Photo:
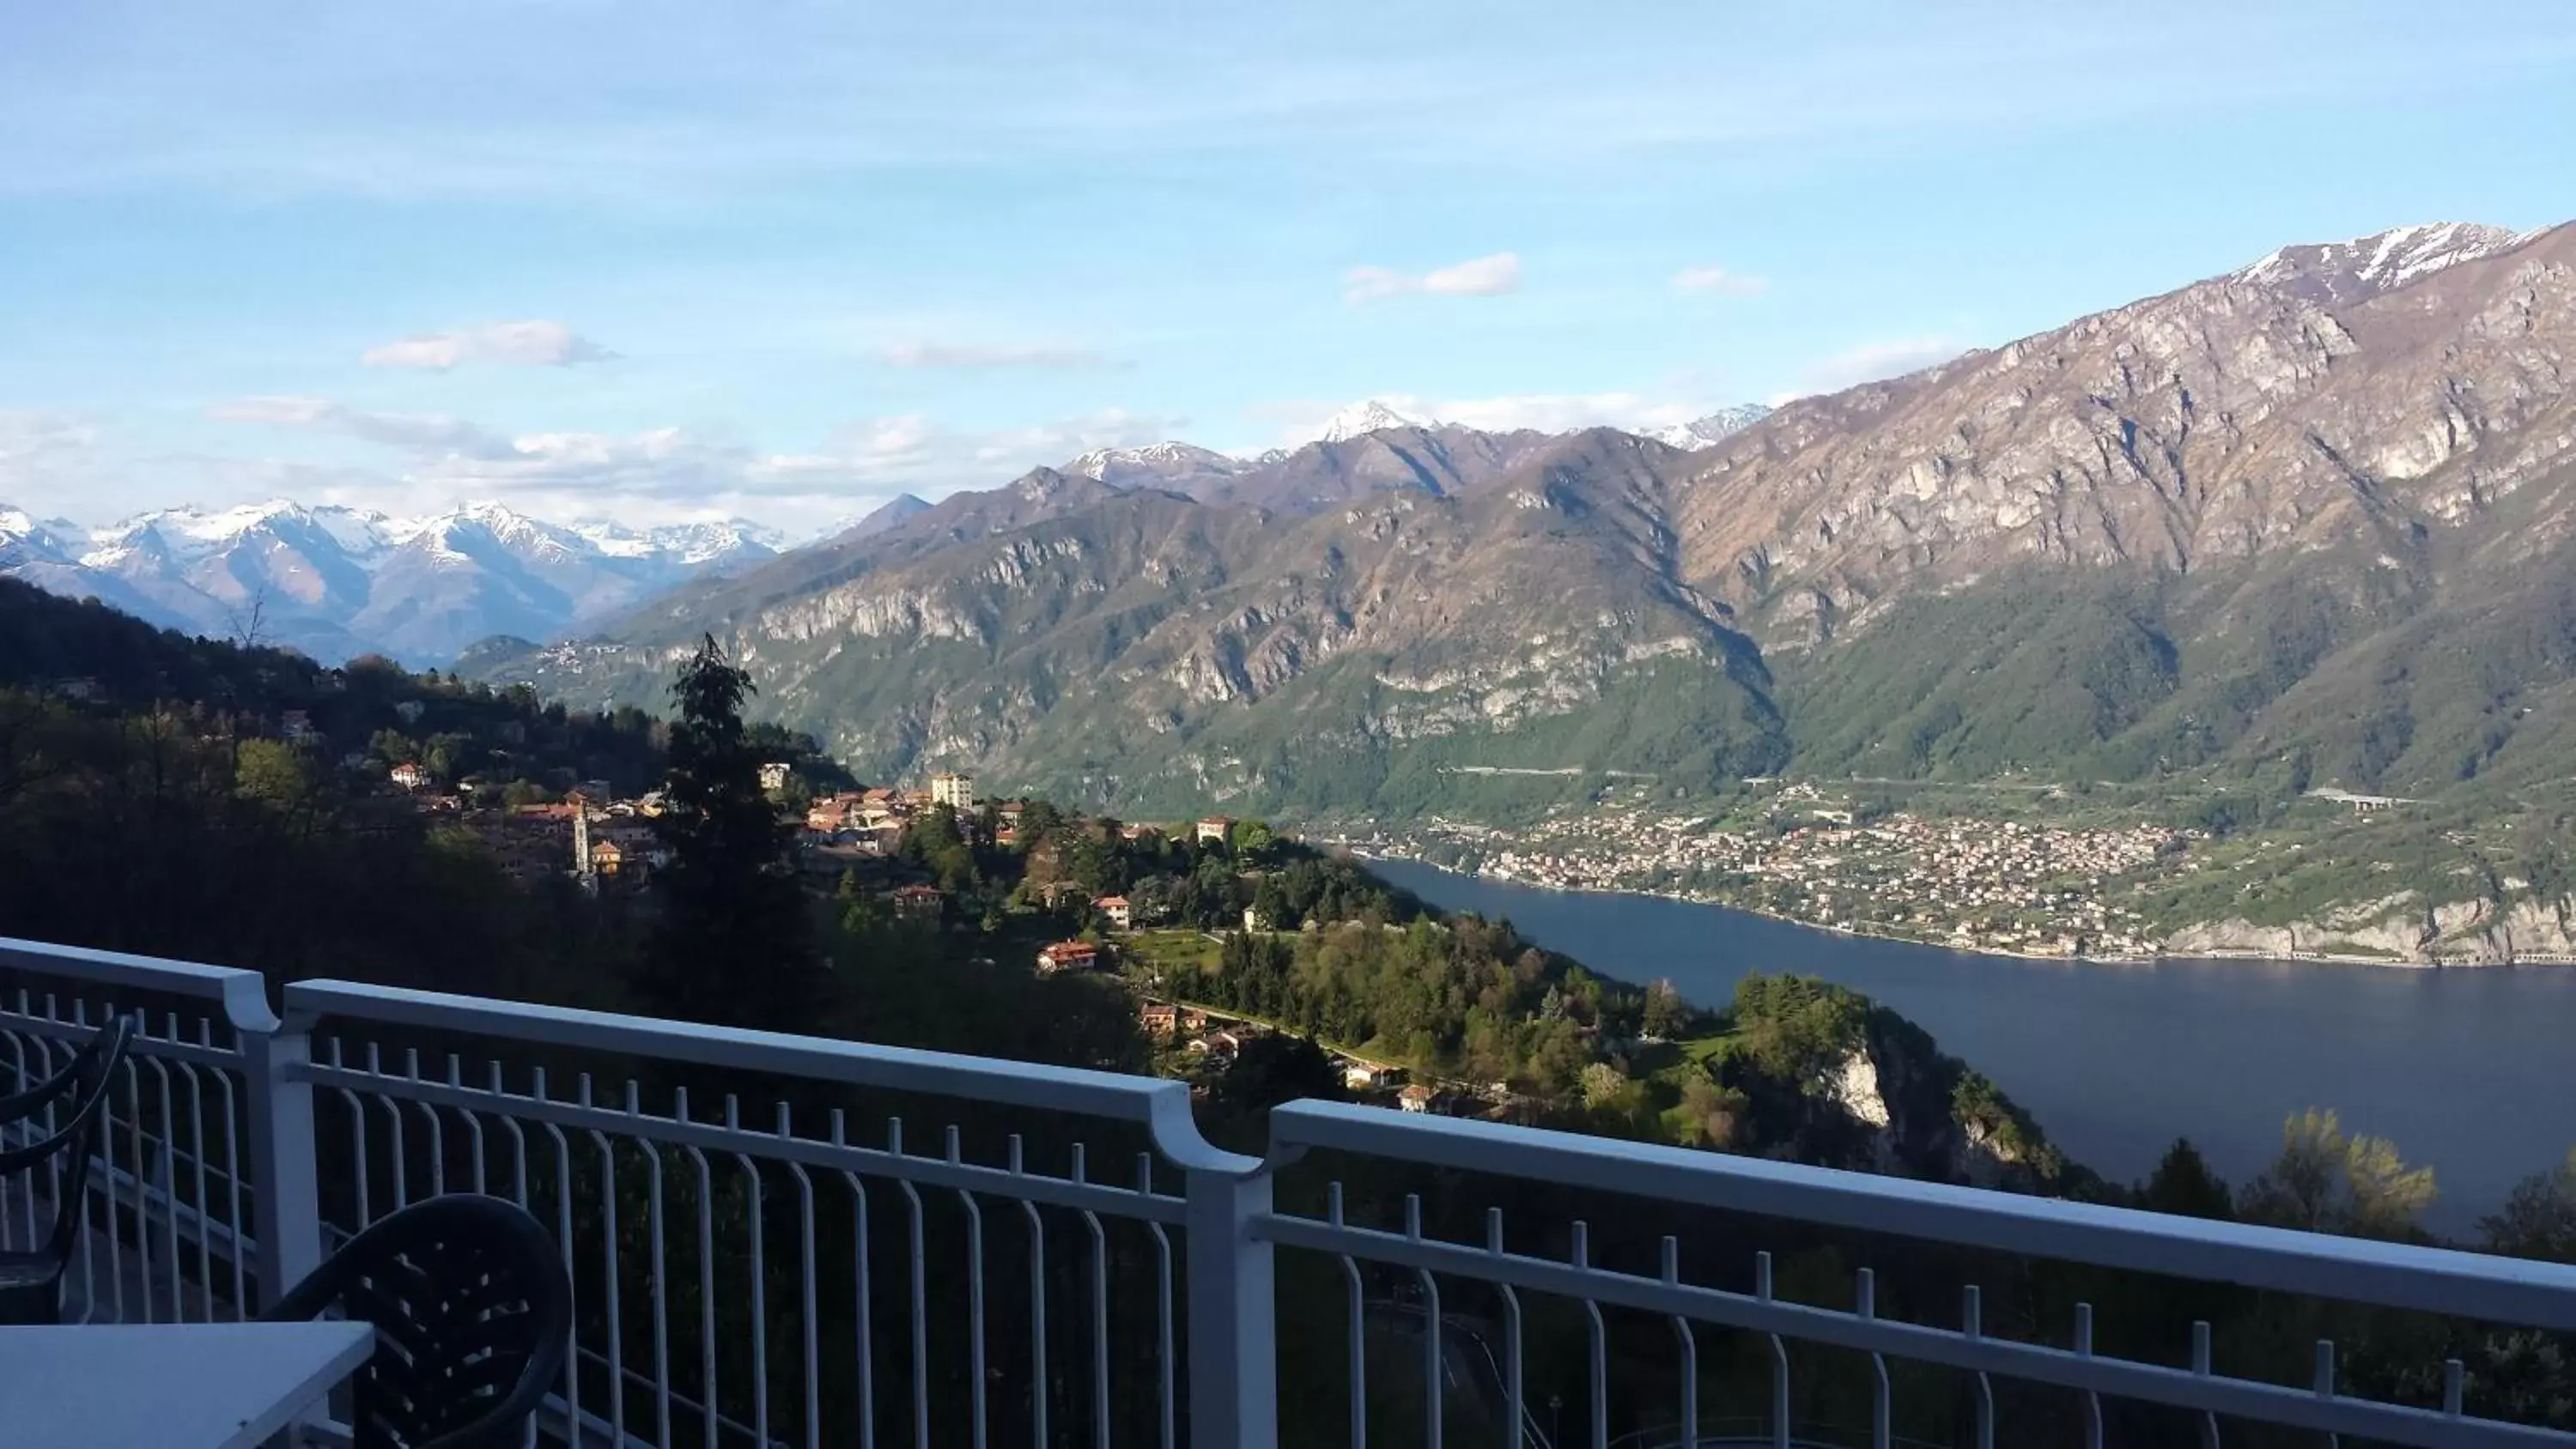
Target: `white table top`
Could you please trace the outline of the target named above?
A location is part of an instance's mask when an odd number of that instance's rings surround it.
[[[349,1322],[0,1327],[0,1439],[19,1449],[254,1449],[361,1365],[375,1346],[370,1325]]]

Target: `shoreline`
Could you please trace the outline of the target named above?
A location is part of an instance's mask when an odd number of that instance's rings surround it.
[[[1785,925],[1859,939],[1873,939],[1970,955],[2014,960],[2111,966],[2150,966],[2164,962],[2201,960],[2372,967],[2413,971],[2513,969],[2517,967],[2542,968],[2556,963],[2501,961],[2414,961],[2388,957],[2317,953],[2278,953],[2238,949],[2212,948],[2191,954],[2116,955],[2043,953],[1996,946],[1966,946],[1883,931],[1819,923],[1753,907],[1678,892],[1536,881],[1478,871],[1463,871],[1418,856],[1362,847],[1349,841],[1336,842],[1362,860],[1389,860],[1418,865],[1462,878],[1567,894],[1617,895],[1718,908]]]

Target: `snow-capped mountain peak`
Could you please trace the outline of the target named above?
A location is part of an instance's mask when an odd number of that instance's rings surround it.
[[[309,506],[282,499],[217,509],[181,506],[150,511],[99,529],[85,530],[87,546],[80,561],[85,567],[109,568],[137,558],[159,559],[175,564],[193,564],[252,545],[343,554],[359,560],[381,552],[388,544],[384,514],[336,506]]]
[[[1410,417],[1382,400],[1368,399],[1345,407],[1328,420],[1318,440],[1327,443],[1337,443],[1383,429],[1441,426],[1436,419]]]
[[[58,520],[40,520],[23,510],[0,503],[0,567],[36,562],[59,563],[67,560],[70,550],[69,539],[77,536],[77,528]]]
[[[2231,280],[2274,286],[2321,305],[2351,304],[2394,289],[2451,266],[2500,254],[2528,240],[2530,235],[2499,226],[2461,222],[2438,222],[2404,226],[2373,235],[2330,243],[2298,245],[2279,249],[2230,275]]]
[[[717,565],[741,558],[767,557],[783,550],[787,539],[780,531],[737,518],[655,527],[643,536],[648,546],[689,566]]]
[[[477,501],[434,514],[398,518],[362,509],[274,500],[219,508],[163,507],[94,530],[37,520],[16,509],[0,508],[0,569],[60,592],[93,595],[161,624],[213,635],[233,634],[248,600],[258,599],[266,638],[330,659],[377,650],[419,662],[439,662],[489,633],[545,637],[704,572],[774,556],[783,540],[763,526],[732,518],[633,531],[609,522],[570,527],[535,518],[497,501]]]

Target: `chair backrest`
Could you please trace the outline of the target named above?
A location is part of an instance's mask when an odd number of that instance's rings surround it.
[[[571,1322],[571,1290],[561,1251],[529,1213],[502,1199],[456,1193],[401,1208],[357,1234],[262,1316],[269,1321],[307,1321],[337,1307],[344,1318],[369,1322],[377,1330],[374,1352],[353,1378],[356,1449],[452,1449],[519,1444],[522,1427],[563,1368]]]
[[[71,1259],[80,1226],[86,1217],[88,1172],[105,1129],[113,1078],[124,1060],[134,1029],[131,1018],[120,1015],[98,1030],[63,1069],[35,1086],[0,1099],[0,1126],[36,1122],[40,1113],[68,1100],[68,1116],[56,1109],[51,1125],[30,1128],[50,1135],[0,1152],[0,1182],[49,1166],[54,1173],[46,1188],[54,1208],[54,1223],[38,1250],[59,1270]]]

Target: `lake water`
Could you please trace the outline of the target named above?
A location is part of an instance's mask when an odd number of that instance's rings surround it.
[[[1527,938],[1632,983],[1667,977],[1692,1002],[1724,1003],[1740,978],[1755,971],[1809,973],[1864,992],[1931,1031],[1944,1049],[1996,1080],[2075,1159],[2123,1181],[2143,1176],[2176,1135],[2188,1135],[2232,1183],[2258,1172],[2278,1151],[2283,1118],[2310,1105],[2337,1109],[2347,1129],[2392,1138],[2409,1162],[2434,1165],[2440,1192],[2431,1225],[2456,1234],[2499,1205],[2516,1180],[2559,1163],[2576,1144],[2576,967],[2420,970],[2245,960],[2110,964],[2022,960],[1825,932],[1724,908],[1638,896],[1559,892],[1462,876],[1411,862],[1374,861],[1371,869],[1441,907],[1507,918]]]

